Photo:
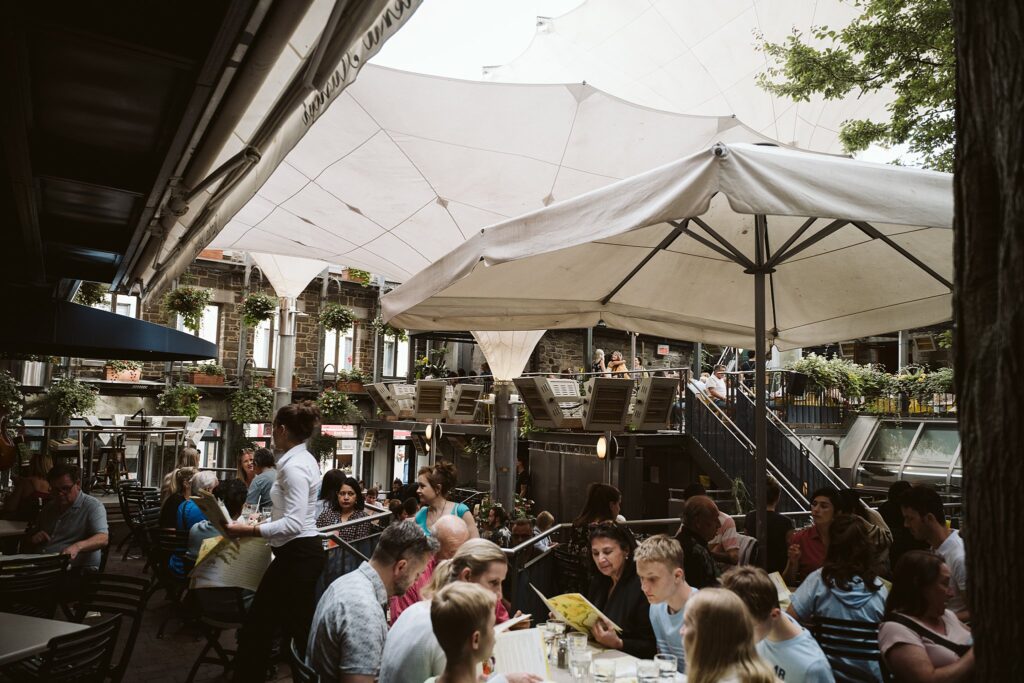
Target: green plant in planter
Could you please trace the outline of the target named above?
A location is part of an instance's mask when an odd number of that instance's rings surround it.
[[[210,303],[212,296],[212,290],[190,286],[180,286],[164,295],[164,307],[168,311],[182,316],[184,326],[195,333],[199,331],[204,310]]]
[[[109,360],[104,364],[116,373],[128,371],[133,372],[142,369],[142,363],[134,360]]]
[[[367,271],[349,267],[348,269],[347,267],[348,277],[351,281],[359,282],[364,287],[368,287],[371,280],[371,274]]]
[[[4,411],[8,416],[8,427],[18,424],[21,420],[24,403],[24,396],[20,389],[20,384],[8,371],[4,370],[0,372],[0,410]]]
[[[157,409],[164,415],[186,415],[193,421],[199,416],[199,406],[202,396],[196,388],[189,385],[180,384],[168,388],[159,394],[157,401]]]
[[[365,373],[356,367],[354,367],[348,370],[342,369],[338,371],[337,376],[338,381],[345,382],[354,382],[365,383],[370,379],[369,375]]]
[[[89,306],[96,306],[104,302],[104,297],[108,290],[107,286],[103,284],[94,282],[82,282],[81,286],[76,294],[74,301],[82,305]]]
[[[940,368],[927,374],[925,380],[925,393],[930,396],[936,394],[950,394],[954,393],[954,370],[951,368]]]
[[[356,405],[344,393],[332,389],[328,389],[321,393],[317,400],[324,421],[346,424],[361,422],[362,415]]]
[[[273,409],[273,392],[268,388],[261,386],[252,386],[240,389],[234,392],[231,398],[231,414],[234,421],[241,424],[252,423],[265,423],[271,421]]]
[[[56,382],[48,391],[44,400],[45,405],[51,415],[67,419],[92,412],[96,405],[98,391],[73,378],[65,378]]]
[[[264,320],[268,320],[272,318],[278,306],[278,302],[277,298],[269,294],[258,292],[247,295],[242,303],[241,309],[243,322],[248,326],[254,327]]]
[[[322,434],[315,434],[307,440],[307,449],[321,462],[331,459],[335,456],[337,449],[337,439],[333,436]]]
[[[225,368],[218,364],[211,362],[205,362],[207,363],[202,363],[195,367],[192,371],[211,376],[225,376]]]
[[[327,304],[321,311],[319,317],[319,321],[326,329],[336,331],[342,333],[351,329],[357,318],[354,312],[350,308],[337,304]]]
[[[414,373],[416,379],[439,378],[447,378],[449,374],[446,363],[447,347],[442,347],[428,351],[427,355],[420,358],[415,361],[415,369]]]
[[[408,337],[406,330],[394,327],[389,324],[383,322],[382,317],[378,315],[372,322],[372,326],[376,333],[386,338],[393,338],[399,342],[407,341]]]

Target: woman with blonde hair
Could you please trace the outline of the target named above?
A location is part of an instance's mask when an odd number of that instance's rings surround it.
[[[177,513],[179,508],[191,494],[189,486],[192,479],[198,472],[197,468],[189,466],[190,467],[180,467],[169,473],[165,479],[166,492],[163,498],[159,519],[160,528],[177,528]]]
[[[776,683],[776,679],[769,665],[758,656],[755,646],[755,627],[753,619],[742,600],[734,593],[726,589],[710,588],[702,589],[690,598],[687,603],[682,632],[688,683]]]

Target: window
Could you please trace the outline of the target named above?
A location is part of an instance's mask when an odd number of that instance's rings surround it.
[[[339,369],[349,370],[353,367],[354,345],[353,331],[351,330],[341,334],[334,330],[325,330],[324,367],[330,364],[336,373]]]
[[[396,343],[393,338],[385,338],[384,343],[384,353],[382,373],[384,377],[405,377],[408,373],[408,365],[409,341],[401,341]]]
[[[219,344],[220,305],[216,304],[211,304],[205,307],[200,323],[199,331],[197,332],[185,328],[183,319],[179,314],[176,319],[176,329],[198,337],[214,344]],[[206,361],[216,363],[218,359],[213,358]]]
[[[257,368],[262,369],[274,369],[276,361],[276,340],[279,314],[275,313],[272,319],[261,321],[254,331],[253,350],[253,358]]]
[[[134,318],[138,318],[138,297],[124,294],[113,294],[108,292],[104,296],[104,302],[92,306],[95,308]]]

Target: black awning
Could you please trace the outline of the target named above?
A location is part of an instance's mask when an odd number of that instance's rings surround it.
[[[87,358],[153,361],[176,360],[204,360],[218,357],[217,346],[195,336],[156,324],[69,302],[33,298],[10,301],[7,308],[9,317],[5,324],[0,324],[0,352]]]

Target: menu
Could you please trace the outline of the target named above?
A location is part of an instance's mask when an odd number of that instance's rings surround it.
[[[615,624],[581,594],[577,593],[564,594],[551,598],[545,597],[536,587],[531,584],[533,589],[552,613],[556,614],[570,626],[580,632],[589,633],[593,625],[600,619],[611,625],[614,630],[621,632],[621,628]]]

